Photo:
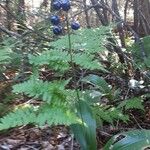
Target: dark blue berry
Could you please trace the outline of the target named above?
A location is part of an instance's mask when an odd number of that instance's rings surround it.
[[[58,25],[60,23],[60,19],[59,16],[54,15],[56,16],[51,16],[51,23],[54,25]]]
[[[60,10],[61,8],[61,1],[59,0],[55,0],[53,3],[53,9],[56,10]]]
[[[62,27],[60,26],[54,26],[53,29],[53,33],[56,35],[58,35],[62,33]]]
[[[64,11],[68,11],[70,8],[71,7],[70,4],[69,0],[63,0],[62,3],[62,8]]]
[[[78,30],[80,28],[80,24],[76,22],[72,22],[71,24],[71,28],[74,30]]]

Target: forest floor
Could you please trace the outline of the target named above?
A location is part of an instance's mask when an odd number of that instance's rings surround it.
[[[39,128],[36,126],[31,125],[27,125],[27,126],[20,127],[0,132],[0,150],[80,150],[80,146],[79,145],[75,140],[73,136],[69,131],[69,128],[64,126],[59,126],[51,127],[45,126],[41,128]],[[107,123],[103,123],[103,127],[99,128],[97,128],[97,136],[98,150],[102,150],[107,141],[115,134],[136,129],[150,129],[150,102],[148,101],[144,101],[144,112],[142,112],[138,110],[131,110],[128,112],[130,117],[130,121],[126,124],[121,122],[115,122],[113,126]],[[12,102],[11,101],[11,105],[15,105],[22,104],[23,101],[18,98],[18,99]]]
[[[78,143],[74,140],[73,136],[69,131],[68,127],[62,126],[50,127],[46,126],[42,128],[39,128],[35,126],[28,125],[23,127],[12,129],[6,132],[1,133],[0,136],[0,150],[79,150],[80,148]],[[150,104],[146,104],[148,105],[144,107],[146,108],[145,114],[140,114],[140,112],[136,111],[132,112],[132,121],[127,124],[117,122],[115,126],[113,126],[106,124],[102,128],[98,128],[97,131],[98,150],[102,150],[102,148],[111,137],[116,134],[121,132],[126,131],[137,129],[142,129],[142,128],[146,129],[150,129]]]

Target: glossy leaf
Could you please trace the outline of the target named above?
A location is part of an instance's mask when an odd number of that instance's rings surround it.
[[[96,75],[90,74],[92,75],[86,76],[87,77],[83,78],[82,82],[83,81],[87,83],[89,83],[96,86],[100,89],[100,91],[106,94],[106,93],[110,93],[111,91],[111,90],[108,83],[104,80],[105,79]]]
[[[80,144],[82,149],[85,150],[95,150],[97,149],[96,134],[96,123],[95,119],[94,119],[92,114],[91,109],[87,103],[83,101],[80,100],[77,105],[77,107],[79,114],[78,114],[82,120],[83,121],[82,125],[80,124],[75,124],[71,125],[71,128],[74,134],[76,139],[77,139]]]
[[[121,134],[116,135],[110,139],[107,143],[104,148],[104,150],[143,150],[147,148],[149,148],[150,144],[150,130],[146,130],[142,129],[144,130],[135,130],[127,132],[119,133]]]

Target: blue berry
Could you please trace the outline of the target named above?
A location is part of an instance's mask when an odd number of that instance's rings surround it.
[[[60,23],[60,19],[59,16],[54,15],[56,16],[51,16],[51,23],[54,25],[58,25]]]
[[[74,30],[78,30],[80,28],[80,24],[76,22],[72,22],[71,24],[71,28]]]
[[[62,8],[64,11],[68,11],[70,8],[71,7],[70,4],[69,0],[63,0],[62,3]]]
[[[60,26],[54,26],[53,29],[53,33],[56,35],[58,35],[62,33],[62,27]]]
[[[59,0],[55,0],[53,3],[53,8],[56,10],[60,10],[61,8],[61,2]]]

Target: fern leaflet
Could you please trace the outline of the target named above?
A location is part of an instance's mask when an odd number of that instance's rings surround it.
[[[137,97],[133,97],[135,98],[128,99],[122,102],[118,107],[125,107],[126,110],[131,109],[139,109],[144,111],[144,105],[143,107],[141,98]]]
[[[40,126],[42,126],[46,124],[51,125],[68,125],[72,124],[81,123],[81,121],[76,115],[74,112],[65,107],[54,107],[42,106],[37,109],[38,108],[31,107],[19,108],[0,119],[0,130],[8,129],[13,127],[30,124],[36,124]]]
[[[48,81],[42,82],[44,81],[37,79],[33,79],[33,78],[23,83],[18,84],[13,86],[13,92],[16,93],[23,93],[29,96],[29,97],[40,98],[48,103],[50,103],[52,100],[59,101],[65,100],[66,97],[65,92],[66,94],[65,90],[65,86],[68,84],[69,80],[60,81],[46,82]]]
[[[88,29],[83,29],[73,34],[71,34],[71,41],[72,49],[74,49],[76,53],[77,52],[81,51],[90,54],[98,52],[105,50],[104,46],[105,40],[107,36],[106,34],[110,31],[110,27],[100,27],[102,28]],[[67,34],[66,36],[64,36],[60,39],[51,43],[51,47],[52,46],[56,49],[62,50],[63,49],[69,49],[68,40]]]

